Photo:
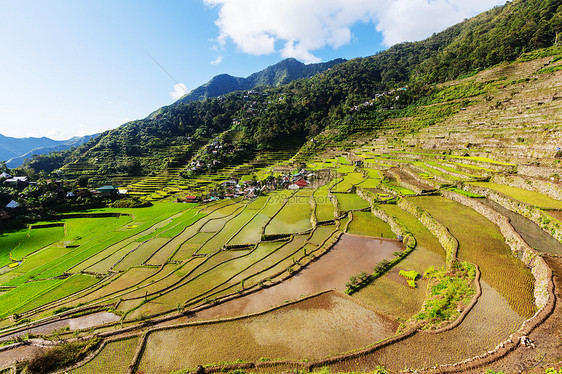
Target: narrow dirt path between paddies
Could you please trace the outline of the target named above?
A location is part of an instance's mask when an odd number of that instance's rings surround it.
[[[289,300],[295,300],[302,296],[306,296],[322,290],[335,289],[343,292],[346,288],[345,284],[351,275],[356,275],[362,271],[371,272],[374,265],[384,259],[390,260],[394,257],[392,253],[403,249],[402,243],[397,240],[383,239],[374,239],[343,235],[333,247],[324,255],[304,268],[297,274],[285,281],[272,287],[263,289],[239,299],[229,301],[206,310],[201,311],[192,317],[183,320],[198,320],[240,315],[257,312],[282,303]]]

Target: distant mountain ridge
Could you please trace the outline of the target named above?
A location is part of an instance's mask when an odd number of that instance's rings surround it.
[[[67,140],[55,140],[45,137],[38,138],[34,137],[22,138],[17,138],[5,136],[0,133],[0,161],[7,161],[6,164],[8,167],[13,168],[21,166],[26,158],[30,158],[35,154],[46,154],[55,151],[59,151],[84,144],[90,139],[100,134],[89,135],[80,137],[77,136]]]
[[[223,95],[234,91],[243,90],[249,90],[259,86],[277,86],[286,84],[298,79],[307,78],[319,73],[327,70],[338,64],[345,62],[345,59],[335,59],[325,63],[309,64],[307,65],[293,58],[288,58],[268,67],[261,71],[252,74],[246,78],[236,77],[226,74],[221,74],[214,77],[207,83],[201,86],[196,88],[178,100],[177,103],[185,103]]]

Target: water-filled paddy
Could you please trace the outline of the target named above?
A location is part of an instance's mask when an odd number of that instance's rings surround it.
[[[524,264],[513,256],[498,228],[490,221],[473,210],[461,204],[445,198],[436,196],[412,197],[411,201],[420,206],[427,211],[436,219],[446,226],[459,243],[458,258],[463,261],[469,261],[479,266],[482,274],[482,279],[506,298],[509,304],[517,313],[526,318],[530,318],[535,313],[533,290],[534,278]]]
[[[184,369],[217,362],[231,362],[239,359],[247,361],[256,361],[261,358],[312,359],[361,348],[373,342],[392,335],[397,325],[371,310],[363,307],[346,297],[333,293],[328,293],[265,314],[238,321],[224,322],[173,329],[154,332],[148,336],[146,347],[140,363],[139,371],[150,373],[168,373],[173,370]],[[165,355],[168,360],[160,360]]]
[[[343,235],[330,251],[316,261],[311,263],[289,279],[278,285],[264,289],[239,299],[233,300],[198,313],[194,318],[201,319],[207,319],[253,313],[283,303],[287,300],[293,300],[298,298],[302,295],[306,296],[322,290],[335,289],[342,291],[346,289],[345,284],[351,275],[356,275],[362,271],[371,272],[374,265],[384,259],[393,259],[393,252],[403,249],[402,243],[396,240],[374,239]]]
[[[416,368],[430,367],[436,364],[454,363],[483,353],[494,348],[501,342],[508,339],[509,335],[519,328],[524,319],[512,310],[506,300],[497,292],[485,282],[482,282],[482,294],[477,303],[465,319],[458,327],[443,333],[433,334],[422,332],[402,341],[380,349],[369,355],[333,366],[331,372],[342,371],[368,371],[378,364],[384,365],[390,370],[399,370],[405,367]]]
[[[520,215],[509,210],[489,199],[480,199],[479,201],[489,206],[501,214],[509,218],[511,224],[514,228],[529,246],[542,252],[554,254],[558,255],[562,255],[562,243],[558,242],[554,237],[543,231],[540,227],[530,220]]]
[[[7,340],[15,338],[19,336],[24,336],[28,334],[40,335],[43,334],[49,334],[55,330],[59,330],[67,327],[71,330],[85,329],[97,326],[101,324],[118,321],[120,317],[112,313],[104,311],[64,320],[57,321],[41,326],[30,328],[11,334],[3,336],[0,340]]]

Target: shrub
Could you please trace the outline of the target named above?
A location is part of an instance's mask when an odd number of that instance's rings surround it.
[[[407,282],[410,287],[415,288],[416,288],[416,284],[415,281],[416,279],[419,275],[419,273],[415,271],[410,271],[400,270],[399,274],[403,277],[407,279]]]
[[[152,205],[153,204],[147,201],[140,201],[139,199],[131,198],[125,198],[123,199],[118,200],[111,204],[112,207],[117,208],[133,208],[148,207]]]
[[[84,358],[90,350],[95,349],[101,343],[101,339],[97,338],[94,338],[89,340],[66,343],[51,349],[48,349],[44,351],[25,363],[28,373],[32,374],[37,373],[48,373],[68,366]]]

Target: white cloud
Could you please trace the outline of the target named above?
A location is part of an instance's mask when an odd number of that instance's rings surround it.
[[[50,128],[47,132],[46,137],[53,139],[66,139],[66,135],[64,131],[59,128]]]
[[[229,39],[241,50],[246,53],[259,55],[280,52],[282,56],[298,58],[308,63],[320,60],[310,52],[326,46],[337,48],[350,42],[353,36],[350,27],[359,22],[372,23],[376,25],[376,30],[382,33],[384,42],[387,46],[406,41],[421,40],[454,24],[499,4],[503,4],[506,0],[319,0],[203,0],[207,5],[219,7],[219,17],[215,23],[219,28],[218,42],[224,45]]]
[[[188,93],[186,85],[182,83],[177,83],[179,84],[174,85],[174,90],[173,92],[169,92],[169,94],[174,100],[178,100],[179,99],[184,95]]]
[[[219,55],[216,59],[210,62],[213,65],[217,65],[221,63],[223,59],[223,56],[221,55]]]

